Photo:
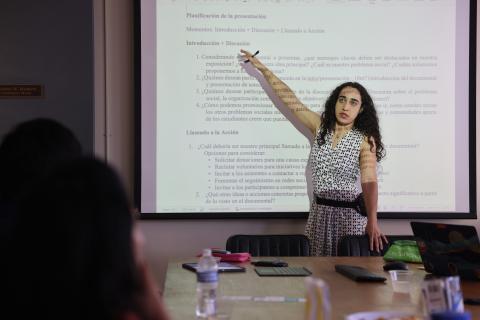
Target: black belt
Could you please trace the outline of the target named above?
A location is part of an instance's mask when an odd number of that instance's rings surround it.
[[[319,205],[331,206],[332,207],[350,208],[355,210],[363,216],[367,216],[367,213],[363,196],[363,193],[360,193],[354,201],[345,201],[329,199],[323,198],[317,195],[315,195],[316,203]]]

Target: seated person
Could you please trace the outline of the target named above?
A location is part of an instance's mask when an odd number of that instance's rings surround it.
[[[134,225],[134,221],[126,195],[118,177],[112,169],[98,160],[81,158],[63,164],[52,170],[50,174],[36,183],[34,188],[22,198],[18,210],[18,219],[13,232],[12,243],[7,252],[1,272],[2,278],[3,310],[19,319],[35,318],[56,319],[124,319],[128,320],[147,319],[167,319],[160,297],[159,291],[154,282],[142,254],[142,237],[139,230]]]

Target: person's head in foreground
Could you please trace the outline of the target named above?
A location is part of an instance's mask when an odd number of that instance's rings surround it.
[[[0,200],[6,202],[15,201],[26,188],[36,179],[44,175],[52,168],[61,162],[80,157],[82,152],[81,145],[71,130],[54,120],[40,118],[23,122],[16,126],[9,132],[6,135],[0,145]]]
[[[7,296],[4,301],[18,319],[30,317],[50,319],[166,319],[158,292],[142,258],[138,230],[134,228],[133,221],[126,195],[118,177],[111,168],[98,160],[82,158],[61,165],[38,183],[35,190],[26,195],[19,206],[18,219],[11,248],[7,253],[5,278],[2,282]]]

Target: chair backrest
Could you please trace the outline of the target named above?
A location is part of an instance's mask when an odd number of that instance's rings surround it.
[[[291,235],[235,235],[228,237],[226,245],[226,250],[232,252],[248,252],[253,256],[309,256],[310,247],[308,238],[304,235],[298,234],[293,234]]]
[[[337,254],[339,256],[383,256],[386,252],[392,243],[397,240],[415,240],[414,235],[387,235],[388,244],[386,244],[381,252],[371,251],[369,249],[369,240],[368,235],[348,235],[341,238],[338,245]]]

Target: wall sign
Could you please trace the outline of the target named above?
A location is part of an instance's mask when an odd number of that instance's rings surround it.
[[[0,98],[44,98],[44,90],[43,85],[0,85]]]

